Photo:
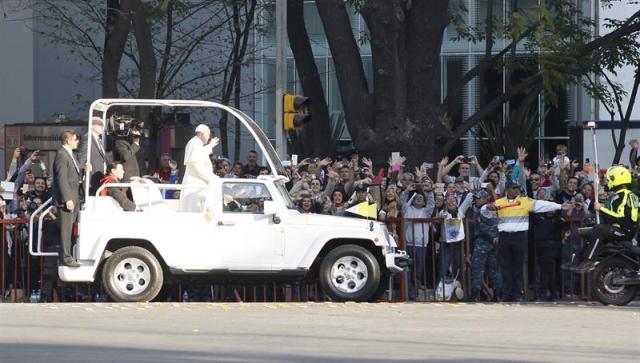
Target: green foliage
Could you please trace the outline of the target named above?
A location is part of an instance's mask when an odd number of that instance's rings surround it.
[[[510,11],[504,24],[494,16],[492,34],[485,34],[485,29],[475,24],[467,24],[468,12],[465,0],[450,0],[450,17],[457,34],[453,39],[480,43],[488,38],[518,40],[522,43],[524,52],[537,60],[531,69],[540,72],[543,80],[545,97],[553,103],[557,101],[556,90],[575,84],[582,84],[589,94],[600,99],[605,103],[613,103],[613,90],[607,92],[584,75],[601,75],[605,70],[612,73],[624,65],[637,65],[640,60],[640,38],[636,32],[613,39],[602,46],[591,50],[587,46],[593,39],[593,33],[597,23],[587,14],[583,13],[572,0],[540,0],[539,4],[528,8],[517,8]],[[640,17],[637,13],[624,20],[604,19],[602,25],[612,31],[624,26],[628,26],[640,21]],[[610,8],[617,4],[640,4],[639,0],[600,0],[601,6]],[[511,64],[514,68],[531,66],[519,63],[524,57],[518,56]],[[619,91],[625,92],[619,87],[615,87]],[[517,53],[522,56],[522,49]],[[503,62],[496,65],[502,67]]]
[[[516,156],[516,148],[520,146],[529,147],[535,139],[540,124],[539,119],[539,113],[536,106],[531,104],[523,106],[527,108],[523,119],[517,120],[517,110],[513,110],[509,121],[504,126],[501,120],[490,119],[479,122],[473,130],[472,128],[472,133],[477,140],[481,153],[487,160],[496,155],[504,155],[510,157]]]

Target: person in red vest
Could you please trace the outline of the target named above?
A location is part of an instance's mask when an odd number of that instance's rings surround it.
[[[120,187],[106,187],[100,192],[100,196],[110,196],[115,199],[122,208],[126,211],[136,211],[136,205],[127,197],[125,189]],[[123,163],[116,161],[109,165],[108,170],[108,174],[100,180],[101,185],[112,183],[120,183],[124,175]]]

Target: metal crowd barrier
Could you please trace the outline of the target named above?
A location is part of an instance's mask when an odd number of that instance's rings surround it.
[[[445,259],[444,249],[451,248],[451,244],[442,241],[439,231],[442,231],[442,219],[438,218],[409,219],[387,217],[386,223],[389,230],[395,233],[399,249],[405,249],[412,258],[413,266],[409,271],[399,274],[394,280],[393,290],[397,291],[398,301],[434,302],[455,301],[456,298],[446,299],[446,286],[441,277],[445,275],[444,266]],[[578,274],[563,270],[559,267],[567,261],[571,254],[563,253],[563,249],[575,247],[571,250],[577,252],[585,247],[586,243],[577,232],[577,228],[581,226],[582,220],[567,220],[560,239],[556,241],[557,245],[556,255],[552,269],[554,273],[555,291],[551,291],[553,300],[591,300],[591,282],[588,274]],[[531,222],[527,253],[523,265],[523,296],[525,301],[535,301],[539,299],[541,266],[534,239],[535,227]],[[473,240],[473,220],[465,220],[465,239],[460,243],[459,272],[453,276],[460,284],[466,298],[471,291]],[[407,244],[405,232],[408,224],[414,237],[416,230],[421,230],[423,236],[428,234],[429,240],[424,249],[417,248],[415,243]],[[493,300],[494,292],[487,275],[486,267],[481,290],[485,297]],[[414,268],[419,252],[424,263],[420,269]],[[570,232],[565,239],[564,231]],[[410,290],[409,286],[415,286]],[[500,265],[498,260],[498,271]]]
[[[57,272],[55,257],[30,256],[27,232],[36,228],[30,228],[28,221],[23,219],[0,220],[2,227],[1,293],[0,302],[29,302],[33,291],[42,289],[46,280],[56,285],[47,300],[52,301],[107,301],[106,296],[98,279],[95,283],[64,284],[55,277],[45,276],[45,257]],[[412,219],[388,217],[386,223],[390,231],[395,233],[399,249],[405,249],[412,257],[414,264],[409,271],[395,275],[389,286],[395,301],[441,302],[448,301],[445,284],[441,282],[444,275],[445,250],[452,249],[451,244],[441,241],[442,220],[438,218]],[[239,284],[195,284],[185,283],[166,286],[157,301],[265,302],[287,302],[326,301],[319,283],[312,282],[282,283],[266,282],[262,284],[243,285]],[[566,241],[561,241],[554,269],[559,287],[559,297],[565,300],[590,299],[590,283],[588,275],[570,273],[559,268],[569,255],[562,255],[562,248],[573,246],[575,250],[584,248],[586,242],[576,233],[581,221],[573,220],[567,222],[569,237]],[[460,269],[454,276],[467,297],[471,289],[471,258],[473,250],[472,222],[465,221],[465,238],[460,244],[458,260]],[[524,263],[524,296],[526,300],[535,300],[539,282],[540,267],[536,248],[531,248],[533,255],[528,253]],[[406,234],[409,230],[414,237],[418,230],[429,239],[424,248],[418,248],[415,243],[407,243]],[[491,283],[485,276],[482,287],[485,297],[493,298]],[[37,251],[45,251],[44,245],[50,240],[45,236],[37,240],[38,245],[32,248]],[[419,254],[424,262],[419,270],[414,268]],[[381,301],[387,301],[389,294],[384,294]],[[37,231],[42,233],[42,227],[38,226]],[[529,245],[536,243],[530,238]]]

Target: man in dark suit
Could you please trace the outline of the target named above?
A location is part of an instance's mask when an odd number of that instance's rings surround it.
[[[81,265],[73,258],[71,251],[71,243],[73,224],[76,222],[80,205],[80,188],[81,172],[80,165],[73,153],[73,150],[77,149],[79,141],[75,131],[65,131],[62,135],[62,146],[57,152],[53,166],[54,179],[53,184],[53,196],[55,204],[59,209],[58,221],[60,229],[60,243],[59,260],[60,264],[71,267],[77,267]]]
[[[81,165],[84,165],[85,171],[90,171],[89,182],[89,195],[94,196],[101,183],[100,182],[102,178],[106,176],[106,167],[108,163],[107,157],[103,145],[102,139],[104,128],[103,120],[99,117],[92,117],[92,123],[91,132],[82,136],[81,140],[80,153],[79,157]],[[87,159],[88,149],[88,137],[92,137],[91,144],[91,151],[90,160]]]

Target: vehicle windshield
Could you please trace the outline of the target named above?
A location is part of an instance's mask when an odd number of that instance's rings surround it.
[[[275,184],[279,192],[282,196],[288,209],[297,209],[286,188],[283,181],[280,180],[275,182]]]

